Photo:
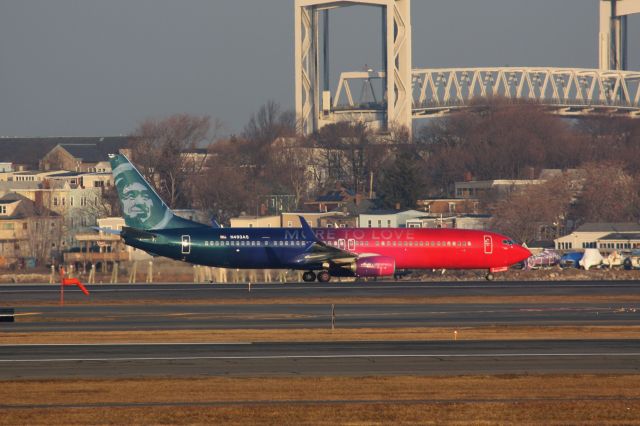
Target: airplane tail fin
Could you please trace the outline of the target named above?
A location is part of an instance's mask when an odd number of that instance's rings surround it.
[[[121,154],[110,154],[109,158],[116,187],[121,204],[126,226],[132,228],[144,230],[202,227],[207,226],[176,216],[134,166],[127,157]]]

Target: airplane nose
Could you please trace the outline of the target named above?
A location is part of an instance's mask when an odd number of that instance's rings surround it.
[[[517,262],[523,261],[532,256],[532,253],[526,248],[520,245],[518,245],[516,250],[517,260],[514,261]]]

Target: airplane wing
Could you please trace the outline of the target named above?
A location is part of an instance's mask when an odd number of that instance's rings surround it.
[[[333,264],[337,266],[341,266],[353,263],[358,257],[358,255],[336,247],[330,246],[318,239],[310,226],[302,216],[299,217],[303,230],[303,236],[307,241],[312,240],[313,242],[304,253],[298,256],[296,260],[297,263],[311,266],[328,264]]]
[[[148,231],[130,227],[124,226],[120,234],[125,240],[129,237],[131,237],[142,240],[146,239],[148,240],[152,240],[156,238],[157,234]]]

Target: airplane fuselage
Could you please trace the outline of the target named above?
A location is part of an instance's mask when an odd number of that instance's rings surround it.
[[[315,236],[328,246],[338,248],[353,254],[355,258],[382,256],[394,259],[396,269],[480,269],[499,270],[526,259],[531,253],[506,237],[497,233],[472,230],[447,229],[393,228],[323,228],[314,230]],[[183,228],[151,231],[155,238],[138,238],[122,233],[126,243],[151,253],[196,264],[219,267],[249,269],[268,268],[277,269],[281,268],[307,270],[324,268],[322,260],[314,264],[309,263],[308,250],[314,243],[315,238],[304,237],[302,228],[275,228],[271,229],[239,228]]]

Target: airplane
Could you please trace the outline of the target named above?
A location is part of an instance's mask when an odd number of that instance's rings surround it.
[[[222,228],[214,221],[207,225],[185,219],[175,215],[129,160],[123,154],[110,154],[109,158],[126,225],[119,231],[99,229],[105,232],[118,233],[126,244],[155,255],[206,266],[247,269],[289,269],[305,271],[302,276],[304,282],[328,282],[333,277],[377,277],[392,276],[404,269],[488,269],[487,279],[493,279],[493,273],[504,271],[510,266],[531,256],[528,250],[507,237],[496,233],[474,230],[407,228],[340,228],[312,229],[304,218],[300,215],[301,228]]]

